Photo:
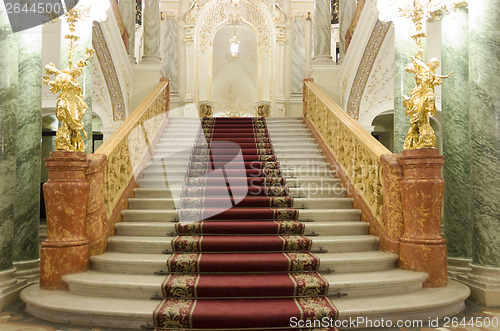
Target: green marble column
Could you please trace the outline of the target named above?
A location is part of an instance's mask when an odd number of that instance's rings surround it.
[[[411,38],[408,29],[401,25],[395,24],[394,43],[395,54],[394,63],[394,153],[402,153],[405,138],[409,128],[410,128],[410,121],[409,117],[405,115],[406,110],[403,104],[403,95],[409,96],[411,91],[415,86],[415,80],[413,75],[405,71],[405,67],[411,62],[411,57],[417,53],[417,45]]]
[[[9,22],[3,2],[0,5],[0,124],[0,272],[13,268],[13,248],[14,226],[14,206],[16,187],[16,144],[17,122],[16,116],[17,108],[18,74],[17,34],[13,34]]]
[[[18,86],[17,132],[16,149],[17,166],[16,179],[15,214],[14,261],[31,261],[39,259],[39,243],[38,234],[39,222],[41,159],[41,110],[42,106],[41,93],[42,84],[41,59],[41,50],[42,30],[41,25],[27,30],[19,32],[19,62],[18,71],[19,75]]]
[[[89,61],[88,66],[84,67],[83,74],[78,77],[78,79],[84,91],[84,99],[88,107],[88,109],[82,119],[84,126],[84,130],[87,134],[87,138],[83,137],[85,142],[85,153],[93,153],[92,138],[92,119],[93,115],[92,110],[92,61]],[[88,19],[84,21],[79,21],[76,25],[76,35],[80,37],[78,44],[73,55],[73,63],[77,63],[81,59],[85,57],[85,51],[87,47],[92,49],[92,21]],[[61,48],[60,52],[61,62],[61,69],[68,69],[68,62],[69,40],[63,37],[70,34],[67,22],[63,19],[61,27]]]
[[[469,103],[468,30],[468,9],[464,7],[449,12],[442,18],[442,73],[446,74],[453,71],[453,75],[443,81],[442,92],[443,140],[443,151],[446,158],[443,170],[444,179],[446,184],[444,194],[444,213],[445,235],[447,242],[448,256],[454,258],[462,258],[467,259],[471,257],[472,233],[470,169]]]
[[[473,264],[481,266],[500,268],[500,228],[499,224],[500,198],[500,97],[499,89],[500,83],[499,71],[500,67],[499,47],[500,43],[500,0],[477,0],[469,2],[469,72],[470,110],[469,115],[470,125],[471,159],[472,211],[473,226],[472,239],[472,256]]]

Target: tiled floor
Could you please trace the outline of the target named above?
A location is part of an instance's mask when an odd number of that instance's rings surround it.
[[[81,326],[72,326],[61,324],[47,322],[36,318],[25,312],[25,305],[22,303],[17,303],[0,312],[0,331],[125,331],[125,329],[117,329]],[[444,327],[444,321],[440,322],[439,327],[407,328],[379,328],[357,329],[361,331],[377,330],[380,331],[388,330],[395,331],[428,331],[432,330],[445,331],[500,331],[498,325],[500,317],[500,308],[489,308],[480,306],[470,301],[467,301],[466,309],[459,314],[455,316],[459,324],[463,320],[468,323],[473,317],[475,322],[480,320],[484,322],[488,320],[492,321],[496,321],[497,327],[476,327],[472,326]]]

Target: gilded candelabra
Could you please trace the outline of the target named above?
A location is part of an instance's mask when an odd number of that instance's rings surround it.
[[[408,73],[413,73],[415,77],[416,85],[412,90],[410,96],[403,96],[403,104],[406,108],[406,113],[410,118],[411,124],[404,143],[404,149],[430,148],[435,146],[435,134],[430,124],[429,115],[433,116],[436,114],[435,95],[434,91],[435,87],[442,84],[442,79],[449,77],[452,73],[445,76],[438,75],[435,70],[439,66],[439,62],[434,58],[430,59],[426,65],[424,61],[423,39],[427,36],[423,30],[423,23],[431,14],[429,9],[436,0],[414,0],[414,5],[400,10],[401,16],[411,19],[415,26],[416,32],[412,37],[415,41],[418,47],[417,54],[412,57],[412,61],[405,69]]]
[[[68,54],[68,69],[59,71],[53,63],[46,65],[45,72],[48,75],[55,75],[55,79],[52,82],[48,76],[44,76],[43,79],[44,84],[50,86],[51,93],[58,94],[56,108],[56,116],[61,123],[60,127],[57,131],[55,139],[55,149],[58,150],[85,152],[85,144],[81,134],[87,139],[87,136],[83,128],[82,118],[89,106],[84,102],[83,90],[77,78],[83,74],[83,68],[88,65],[91,58],[94,52],[93,49],[86,49],[84,58],[73,64],[73,54],[77,45],[79,38],[75,33],[75,27],[77,22],[88,15],[88,8],[81,7],[74,8],[65,14],[69,25],[70,34],[64,37],[70,41],[70,46]]]

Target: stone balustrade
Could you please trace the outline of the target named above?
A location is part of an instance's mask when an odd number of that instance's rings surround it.
[[[381,250],[397,254],[399,258],[398,263],[402,269],[427,272],[430,276],[423,286],[432,287],[445,286],[447,281],[446,268],[446,249],[445,240],[439,232],[444,183],[439,173],[444,157],[436,154],[437,150],[432,148],[406,152],[402,154],[393,154],[374,138],[355,120],[343,110],[323,91],[310,79],[305,79],[303,91],[304,110],[303,119],[347,189],[347,195],[353,199],[354,208],[361,209],[362,214],[361,219],[370,224],[370,233],[379,237]]]
[[[159,140],[159,134],[168,122],[169,98],[169,79],[162,79],[159,83],[127,119],[103,144],[93,155],[77,152],[56,151],[45,161],[49,172],[49,179],[44,186],[44,191],[47,214],[47,239],[42,242],[41,257],[40,288],[48,290],[57,290],[68,289],[62,277],[67,274],[82,272],[88,268],[90,256],[101,254],[106,251],[107,239],[114,234],[114,225],[121,220],[121,211],[128,207],[128,198],[133,197],[133,189],[137,187],[135,176],[139,174],[149,160],[152,148]]]

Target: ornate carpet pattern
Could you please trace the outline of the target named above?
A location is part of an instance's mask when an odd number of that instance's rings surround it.
[[[168,273],[162,285],[163,299],[156,308],[153,317],[155,330],[290,330],[291,318],[306,320],[337,319],[338,311],[327,297],[329,283],[319,274],[320,261],[311,251],[312,241],[304,235],[304,225],[298,220],[299,210],[293,208],[293,199],[287,195],[289,191],[275,156],[264,119],[240,118],[212,118],[204,120],[194,147],[187,172],[178,211],[178,222],[175,227],[176,235],[171,244],[171,254],[166,261]],[[313,330],[329,330],[317,328]]]

